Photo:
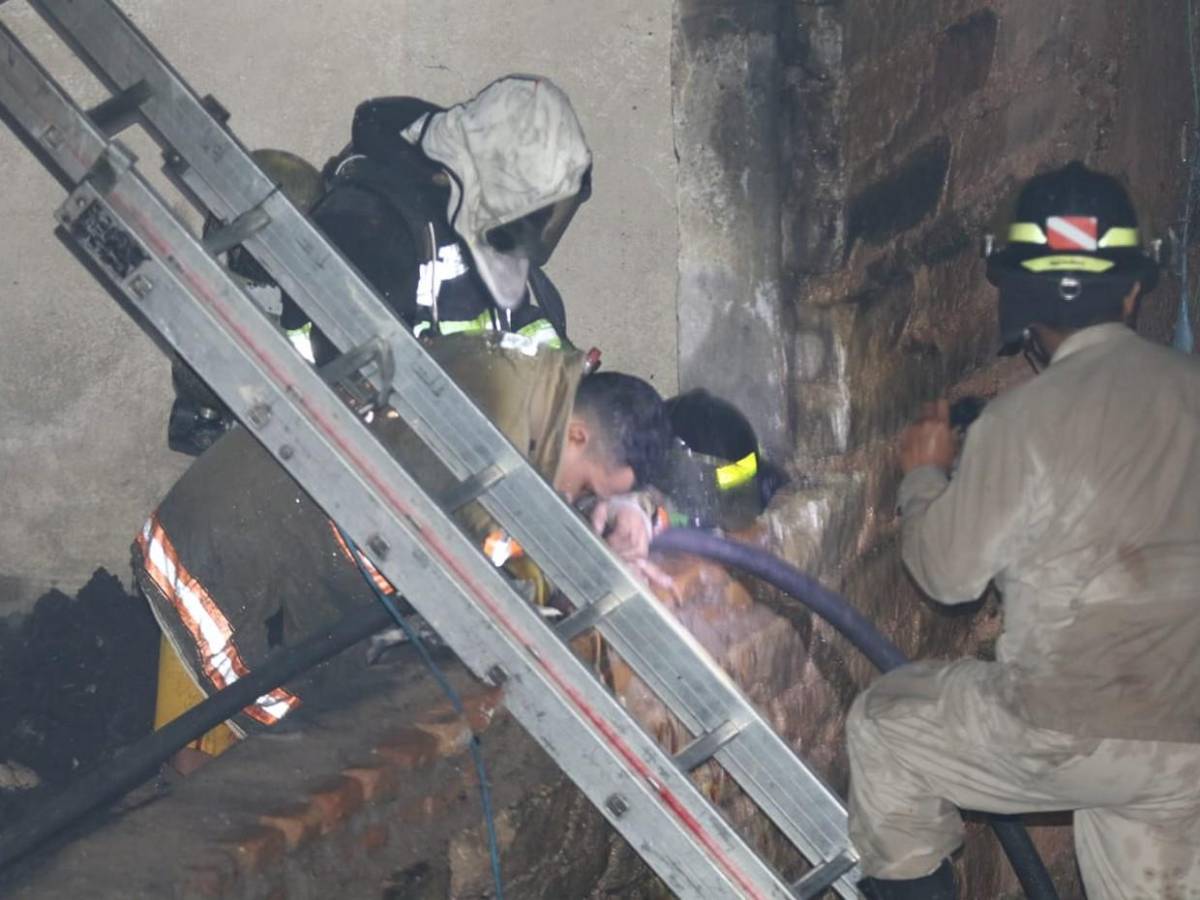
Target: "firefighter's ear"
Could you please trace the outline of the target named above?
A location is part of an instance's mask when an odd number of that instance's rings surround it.
[[[580,418],[574,416],[569,420],[566,432],[566,441],[570,445],[577,451],[582,451],[586,449],[591,440],[591,436],[586,422]]]

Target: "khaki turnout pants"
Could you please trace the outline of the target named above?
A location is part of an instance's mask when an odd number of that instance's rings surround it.
[[[1074,809],[1075,845],[1088,900],[1180,900],[1200,897],[1200,744],[1084,738],[1032,726],[1011,712],[1000,695],[1006,668],[999,663],[965,660],[952,663],[912,663],[879,679],[854,702],[846,727],[850,762],[850,834],[867,875],[888,879],[910,879],[929,874],[962,843],[963,824],[955,807],[1006,814]]]

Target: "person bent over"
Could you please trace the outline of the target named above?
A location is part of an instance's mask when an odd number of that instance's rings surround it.
[[[146,524],[134,547],[136,577],[163,631],[158,727],[210,694],[245,676],[273,653],[373,602],[373,593],[359,573],[360,560],[384,592],[396,591],[362,556],[357,562],[332,521],[246,429],[235,428],[223,437],[181,477]],[[618,373],[583,374],[584,356],[575,350],[522,346],[513,349],[500,334],[461,335],[435,339],[428,348],[432,356],[569,503],[590,497],[607,500],[631,491],[646,481],[665,453],[671,433],[659,394],[643,380]],[[367,654],[347,652],[263,696],[193,748],[212,756],[249,731],[275,725],[345,665],[363,665]],[[430,496],[443,496],[457,481],[400,418],[377,413],[370,427]],[[455,514],[461,526],[477,540],[498,567],[522,553],[477,503]],[[597,516],[596,529],[627,534],[644,519],[641,513],[618,504],[607,518]]]

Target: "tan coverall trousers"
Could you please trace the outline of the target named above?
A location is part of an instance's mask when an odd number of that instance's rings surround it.
[[[967,659],[954,663],[915,663],[880,678],[855,701],[847,721],[847,737],[851,768],[850,833],[867,875],[888,879],[910,879],[929,874],[963,842],[963,824],[955,807],[1005,814],[1074,809],[1075,845],[1088,900],[1182,900],[1200,897],[1200,744],[1085,738],[1032,726],[1012,713],[1003,699],[1004,665]]]

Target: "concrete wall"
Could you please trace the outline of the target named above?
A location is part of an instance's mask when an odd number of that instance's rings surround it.
[[[232,113],[231,125],[247,146],[281,146],[319,163],[346,143],[353,106],[368,96],[412,93],[446,105],[466,98],[494,78],[511,71],[544,73],[571,95],[595,154],[595,192],[547,268],[564,293],[575,341],[603,348],[606,367],[646,375],[666,393],[675,388],[675,183],[669,88],[670,3],[615,0],[601,4],[535,0],[493,5],[454,0],[432,6],[406,0],[299,4],[285,0],[186,2],[179,0],[124,0],[122,7],[200,94],[213,93]],[[0,336],[0,615],[18,610],[52,584],[72,593],[98,565],[126,577],[130,537],[189,460],[165,449],[165,420],[171,397],[166,360],[52,236],[52,215],[64,193],[6,130],[0,134],[3,186],[0,192],[0,281],[4,313]],[[0,17],[59,72],[66,53],[26,5],[10,1]],[[73,69],[59,78],[89,106],[104,96],[85,72]],[[158,156],[145,141],[132,141],[148,169],[158,166]]]

